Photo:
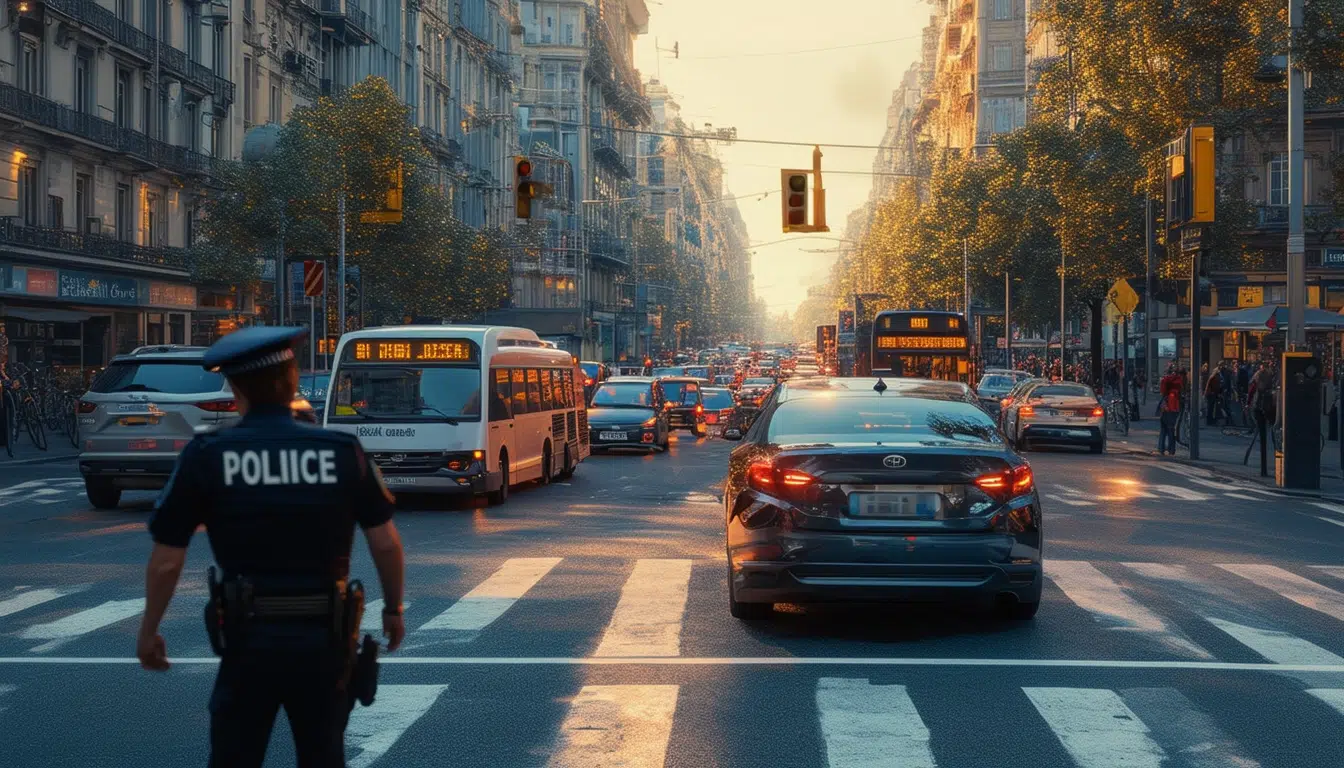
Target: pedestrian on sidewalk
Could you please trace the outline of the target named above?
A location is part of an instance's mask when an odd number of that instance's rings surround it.
[[[1159,443],[1159,454],[1166,455],[1170,446],[1170,455],[1176,454],[1176,431],[1182,406],[1181,392],[1182,388],[1182,378],[1175,365],[1171,363],[1159,384],[1159,416],[1160,420]]]

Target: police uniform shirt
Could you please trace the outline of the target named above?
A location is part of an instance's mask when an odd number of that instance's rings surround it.
[[[288,406],[253,407],[236,426],[194,438],[183,451],[172,478],[158,499],[149,527],[154,541],[168,546],[186,547],[197,527],[204,524],[217,563],[228,574],[323,580],[347,577],[355,523],[366,529],[388,523],[394,511],[393,497],[354,436],[297,423]]]

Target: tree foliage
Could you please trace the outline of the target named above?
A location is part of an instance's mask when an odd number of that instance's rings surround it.
[[[345,197],[346,266],[360,267],[365,281],[367,320],[373,323],[402,323],[407,316],[466,321],[507,301],[510,269],[507,252],[515,243],[501,232],[477,232],[454,217],[451,203],[440,191],[437,168],[426,153],[407,109],[384,79],[370,77],[338,96],[293,111],[269,157],[239,162],[222,174],[220,188],[206,199],[202,241],[194,247],[202,279],[234,281],[257,278],[257,256],[272,255],[282,238],[287,260],[328,259],[334,264],[340,232],[338,206]],[[400,167],[404,180],[403,221],[399,224],[361,224],[359,214],[383,207],[389,178]]]

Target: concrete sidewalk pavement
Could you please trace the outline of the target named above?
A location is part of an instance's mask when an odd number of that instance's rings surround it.
[[[40,450],[31,441],[26,434],[22,434],[12,447],[13,455],[11,457],[4,447],[0,445],[0,467],[61,462],[59,461],[73,460],[80,452],[63,436],[48,435],[47,450]]]
[[[1274,454],[1272,439],[1267,455],[1267,475],[1262,476],[1260,470],[1260,446],[1258,442],[1252,447],[1253,436],[1251,431],[1207,426],[1201,423],[1199,436],[1200,460],[1191,460],[1188,446],[1178,445],[1176,456],[1168,458],[1160,456],[1157,451],[1159,429],[1157,418],[1146,418],[1137,422],[1132,422],[1127,437],[1112,433],[1107,437],[1110,449],[1151,456],[1157,460],[1173,460],[1204,467],[1227,476],[1261,483],[1275,488],[1274,467]],[[1344,500],[1344,473],[1341,469],[1340,445],[1335,441],[1327,441],[1321,455],[1321,479],[1319,491],[1296,491],[1289,489],[1280,489],[1286,492]]]

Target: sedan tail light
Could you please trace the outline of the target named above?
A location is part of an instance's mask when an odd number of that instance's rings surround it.
[[[780,469],[776,467],[769,461],[755,461],[748,469],[747,476],[748,484],[754,489],[772,494],[784,491],[794,491],[814,486],[817,482],[816,478],[808,473],[792,469]]]
[[[1028,417],[1035,416],[1034,407],[1030,406],[1022,406],[1019,410],[1019,416]]]
[[[1105,414],[1104,409],[1100,407],[1092,408],[1090,415],[1097,418],[1104,417]]]
[[[97,408],[97,404],[95,403],[81,400],[78,403],[77,409],[79,414],[89,414],[94,412]]]
[[[704,408],[702,404],[697,404],[694,409],[696,414],[700,414],[704,412]]]
[[[1030,492],[1034,484],[1034,478],[1029,465],[1025,464],[1002,472],[983,475],[975,479],[974,484],[993,498],[1002,503],[1012,498]]]
[[[237,404],[235,400],[222,400],[206,401],[195,403],[195,407],[208,412],[215,413],[232,413],[237,412]]]

